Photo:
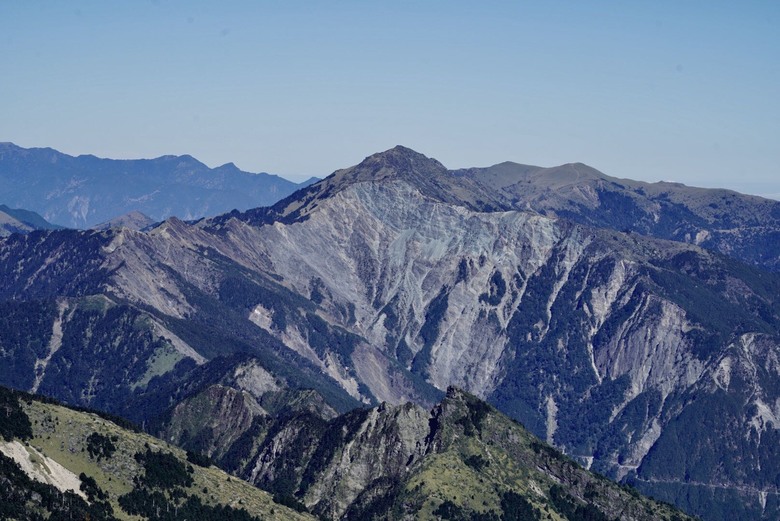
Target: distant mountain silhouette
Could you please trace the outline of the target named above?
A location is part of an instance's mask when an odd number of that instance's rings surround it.
[[[36,212],[22,209],[12,209],[5,205],[0,204],[0,236],[6,236],[12,233],[27,233],[34,230],[41,230],[60,229],[61,227],[48,222]]]
[[[38,212],[48,221],[67,227],[88,228],[133,211],[139,211],[157,221],[173,216],[185,219],[194,219],[223,213],[235,209],[242,210],[272,204],[313,181],[317,178],[299,184],[267,173],[254,174],[242,171],[232,163],[212,169],[190,156],[164,156],[154,159],[122,160],[104,159],[89,155],[74,157],[49,148],[22,148],[10,143],[0,143],[0,201],[10,206],[25,208]]]

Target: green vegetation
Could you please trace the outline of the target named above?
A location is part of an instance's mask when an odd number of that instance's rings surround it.
[[[155,336],[148,322],[148,316],[129,306],[111,304],[103,297],[70,300],[63,316],[61,341],[40,372],[39,392],[76,406],[87,406],[117,413],[133,393],[134,383],[141,379],[147,371],[150,358],[168,344]],[[57,314],[54,303],[41,302],[8,309],[10,315],[21,324],[28,324],[30,329],[20,328],[15,336],[3,336],[4,353],[13,361],[4,374],[3,383],[29,388],[33,385],[31,377],[36,374],[34,367],[36,360],[47,359],[53,324]]]
[[[223,468],[229,472],[235,473],[240,471],[254,452],[257,441],[264,438],[264,432],[267,428],[268,420],[263,416],[259,416],[254,418],[250,426],[229,448],[221,459],[220,464]]]
[[[219,258],[230,276],[221,285],[219,300],[195,287],[177,274],[170,273],[188,299],[199,311],[187,319],[160,318],[170,330],[207,358],[213,359],[243,354],[253,356],[272,374],[301,388],[311,388],[317,390],[333,408],[344,413],[360,404],[309,361],[284,345],[281,341],[246,319],[248,311],[259,304],[273,311],[274,320],[290,316],[301,322],[296,324],[321,350],[328,345],[335,346],[342,356],[348,356],[360,338],[342,329],[328,325],[313,312],[315,308],[311,302],[268,279],[259,280],[257,275],[209,250],[209,257]],[[183,381],[192,377],[191,371],[201,372],[209,369],[182,366],[160,377],[153,378],[149,383],[150,392],[158,396],[153,401],[167,401]],[[153,417],[163,412],[162,407],[154,411]],[[286,328],[286,322],[272,327]],[[230,289],[242,290],[236,293]]]
[[[17,394],[4,387],[0,387],[0,435],[6,441],[10,441],[14,439],[26,440],[32,437],[32,427],[29,418],[20,405]]]
[[[501,301],[506,292],[506,283],[499,271],[495,271],[491,277],[489,283],[490,285],[488,293],[484,293],[479,296],[479,301],[484,302],[491,306],[497,306]]]
[[[108,495],[99,487],[95,479],[82,472],[78,475],[81,482],[80,490],[86,494],[90,502],[99,501],[105,501],[108,499]]]
[[[378,411],[356,410],[327,422],[304,411],[280,411],[286,419],[269,425],[255,457],[267,450],[273,450],[271,478],[259,484],[273,492],[274,503],[268,495],[205,464],[209,459],[192,451],[186,454],[146,435],[123,431],[101,417],[34,400],[17,403],[30,418],[33,430],[29,443],[79,476],[82,489],[92,504],[74,499],[64,512],[93,509],[92,519],[134,516],[162,520],[190,518],[239,520],[304,518],[309,491],[333,490],[323,476],[349,476],[351,463],[344,461],[344,448],[350,446],[351,459],[371,454],[390,464],[397,446],[392,440],[401,435],[396,420],[416,418],[412,408],[403,412],[385,406]],[[381,519],[412,515],[418,519],[502,521],[518,519],[564,521],[612,521],[621,511],[638,520],[678,521],[677,512],[589,473],[480,400],[451,388],[443,402],[435,408],[431,422],[421,419],[430,430],[425,438],[423,455],[398,461],[399,467],[369,483],[343,514],[344,519]],[[333,498],[327,495],[312,507],[315,513],[332,519]],[[245,468],[252,468],[257,461],[250,461]],[[383,443],[373,448],[362,444]]]
[[[562,514],[570,521],[611,521],[610,518],[592,504],[581,504],[573,499],[560,485],[553,485],[550,490],[550,498],[552,503],[556,510]]]
[[[117,449],[113,442],[118,441],[118,439],[115,435],[111,438],[94,431],[87,439],[87,450],[90,456],[99,462],[104,458],[109,459]]]
[[[438,337],[441,323],[448,307],[449,291],[451,290],[445,285],[438,294],[431,301],[425,311],[425,320],[419,332],[419,336],[423,341],[423,347],[412,360],[411,369],[413,373],[421,375],[426,379],[428,374],[427,367],[430,361],[432,347]]]
[[[195,465],[202,467],[210,467],[213,463],[209,457],[201,453],[187,450],[186,455],[187,461]]]
[[[481,471],[490,465],[490,461],[479,455],[471,455],[464,459],[465,464],[473,469],[477,472]]]
[[[100,293],[101,286],[111,274],[103,266],[102,248],[111,240],[112,236],[92,231],[84,232],[73,230],[60,230],[55,232],[34,231],[25,235],[14,234],[3,240],[5,254],[0,257],[0,272],[5,275],[0,290],[0,300],[9,301],[23,296],[25,301],[47,300],[59,297],[78,297]],[[25,262],[18,261],[25,258]]]
[[[525,497],[510,490],[505,492],[502,496],[501,501],[501,508],[503,512],[502,521],[533,521],[542,520],[540,511],[531,504]]]
[[[749,331],[770,334],[778,334],[777,319],[780,314],[780,302],[776,297],[780,288],[780,279],[776,276],[738,263],[732,260],[692,251],[685,251],[668,259],[656,262],[657,269],[649,270],[648,275],[655,284],[658,292],[681,307],[692,321],[703,326],[703,330],[693,330],[691,337],[695,354],[703,360],[716,349],[722,347],[732,337]],[[740,284],[743,288],[740,292],[727,291],[728,280],[735,282],[734,275],[739,276]]]
[[[242,521],[253,519],[308,519],[272,501],[270,495],[213,467],[193,467],[187,463],[183,452],[145,434],[125,430],[96,414],[79,411],[55,404],[51,400],[34,397],[0,387],[1,411],[17,411],[29,418],[31,432],[14,430],[10,439],[26,439],[27,451],[42,463],[38,465],[43,472],[49,472],[38,454],[56,461],[81,481],[77,486],[90,502],[71,492],[63,493],[50,486],[29,479],[12,460],[0,454],[0,519],[49,520],[90,519],[94,520],[135,519],[123,506],[150,519],[182,519],[181,514],[196,515],[203,519],[234,519]],[[12,426],[0,420],[0,427]]]
[[[493,409],[487,403],[480,400],[475,400],[468,403],[467,412],[468,413],[455,422],[464,428],[464,434],[467,436],[472,436],[476,433],[481,435],[482,431],[483,422],[488,415]]]
[[[155,452],[148,448],[145,453],[140,452],[135,454],[135,459],[143,465],[144,475],[138,478],[138,483],[143,486],[150,488],[158,488],[166,490],[175,489],[178,487],[188,488],[193,484],[193,479],[191,475],[194,472],[191,466],[188,467],[171,453],[159,452]]]
[[[16,388],[28,389],[32,387],[35,374],[34,367],[36,360],[45,357],[52,334],[52,325],[57,312],[55,303],[49,300],[24,302],[16,301],[10,301],[0,302],[0,337],[2,345],[0,352],[0,363],[3,367],[2,384]]]
[[[431,301],[425,311],[425,321],[419,333],[423,341],[425,346],[429,347],[434,343],[438,336],[441,322],[448,307],[449,292],[449,288],[445,286],[440,291]]]
[[[257,521],[261,519],[251,515],[245,510],[222,505],[212,506],[205,504],[196,496],[170,497],[161,492],[140,488],[133,491],[119,498],[119,503],[128,514],[141,516],[152,521],[177,521],[183,519],[194,519],[206,521]]]
[[[414,504],[420,519],[544,520],[599,521],[623,518],[670,521],[688,518],[668,506],[642,498],[634,490],[622,489],[604,478],[588,472],[554,448],[534,438],[520,426],[491,408],[478,408],[478,399],[459,391],[448,391],[430,437],[439,449],[437,453],[425,458],[420,466],[407,480],[403,500],[404,504]],[[486,412],[478,423],[481,429],[479,435],[475,426],[471,435],[461,430],[464,418],[471,418],[478,410]]]

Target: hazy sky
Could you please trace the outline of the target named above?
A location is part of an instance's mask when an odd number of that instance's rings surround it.
[[[49,146],[71,154],[91,153],[102,157],[131,158],[188,153],[213,167],[231,161],[244,170],[274,172],[289,178],[320,176],[356,163],[369,154],[403,143],[453,168],[488,165],[507,160],[546,166],[582,161],[610,175],[647,180],[673,180],[699,186],[724,186],[751,193],[780,194],[780,11],[779,1],[492,1],[222,1],[0,1],[0,139],[26,147]]]

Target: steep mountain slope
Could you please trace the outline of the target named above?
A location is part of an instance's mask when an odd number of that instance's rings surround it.
[[[251,339],[239,340],[225,332],[217,333],[196,322],[176,321],[145,312],[100,294],[81,298],[60,298],[55,301],[7,302],[1,304],[0,338],[3,384],[57,398],[70,404],[98,408],[142,423],[150,421],[174,403],[217,382],[261,399],[268,390],[279,391],[304,387],[317,390],[331,406],[341,411],[354,407],[359,403],[308,362],[270,337],[258,336],[252,344]],[[252,382],[256,380],[271,382],[269,390]]]
[[[543,168],[506,162],[486,168],[474,168],[455,171],[455,175],[473,181],[488,190],[494,190],[510,201],[513,208],[534,210],[543,214],[562,217],[584,224],[695,244],[774,271],[780,270],[780,202],[725,190],[695,188],[668,182],[649,183],[609,177],[586,165],[577,163],[550,168]]]
[[[780,414],[779,309],[780,278],[692,245],[586,226],[529,212],[510,211],[511,201],[411,150],[399,147],[365,160],[268,208],[228,214],[191,225],[172,218],[151,231],[61,232],[11,237],[0,243],[1,296],[8,316],[22,315],[29,326],[22,335],[12,320],[0,334],[3,359],[2,381],[23,389],[38,389],[70,401],[102,407],[145,422],[180,406],[178,428],[172,423],[165,436],[228,461],[224,446],[242,438],[251,449],[273,428],[263,412],[272,395],[252,394],[230,380],[240,368],[221,356],[242,353],[257,358],[264,371],[291,387],[315,387],[332,408],[342,411],[361,401],[434,403],[449,385],[459,386],[487,400],[593,469],[626,480],[710,519],[772,519],[778,515],[776,419]],[[235,411],[237,420],[223,434],[210,425],[188,426],[186,410],[205,410],[217,416],[220,410]],[[133,364],[99,363],[128,358]],[[246,463],[233,457],[234,469]]]
[[[3,383],[24,390],[44,393],[75,405],[95,407],[142,422],[149,421],[168,407],[177,396],[198,390],[197,385],[206,385],[240,369],[247,356],[275,378],[279,386],[316,388],[334,408],[343,411],[359,403],[317,367],[247,320],[242,299],[265,298],[293,314],[314,306],[270,280],[248,273],[239,266],[218,258],[222,272],[215,266],[179,274],[164,265],[165,259],[153,259],[156,246],[164,249],[165,245],[127,242],[134,255],[111,257],[113,240],[122,241],[125,236],[150,239],[147,235],[126,229],[103,232],[65,231],[53,234],[34,233],[9,237],[0,247],[0,268],[2,272],[0,331],[0,377]],[[352,341],[347,333],[326,325],[311,334],[321,342],[334,345]],[[201,277],[205,272],[216,278],[200,281],[218,294],[209,295],[182,276]],[[199,263],[182,255],[178,257],[196,267]],[[135,303],[128,302],[124,295],[135,296]],[[219,284],[226,299],[220,301]],[[183,303],[176,305],[177,294]]]
[[[687,518],[668,506],[642,499],[637,493],[589,473],[483,402],[451,387],[445,399],[430,412],[410,403],[398,406],[383,405],[372,409],[359,409],[327,421],[307,411],[294,411],[277,416],[270,428],[260,436],[249,460],[234,472],[292,503],[298,500],[323,519],[472,519],[493,520],[506,519],[681,520]]]
[[[126,429],[97,414],[77,411],[29,396],[20,396],[0,387],[0,407],[6,419],[1,427],[0,454],[0,515],[4,519],[172,519],[198,518],[248,521],[266,519],[306,520],[312,518],[275,503],[270,495],[228,475],[198,458],[144,434]]]
[[[12,209],[4,205],[0,205],[0,237],[8,236],[12,233],[28,233],[34,230],[50,230],[62,228],[48,222],[35,212],[21,209]]]
[[[698,497],[685,504],[712,519],[728,518],[728,508],[744,505],[743,516],[774,516],[777,494],[770,468],[776,468],[773,441],[779,394],[773,382],[777,377],[779,279],[689,245],[583,227],[529,213],[472,211],[468,201],[455,205],[438,200],[430,185],[446,186],[449,180],[435,178],[420,189],[408,179],[448,175],[438,164],[405,149],[393,149],[307,190],[307,196],[281,202],[274,208],[214,219],[203,228],[219,232],[232,244],[254,244],[254,251],[241,261],[280,275],[293,290],[317,300],[327,316],[362,336],[407,369],[441,389],[454,383],[490,400],[540,434],[606,474],[632,480],[671,499]],[[375,359],[352,358],[357,372],[378,398],[394,401],[389,365],[377,372]],[[691,421],[713,406],[723,386],[718,376],[732,371],[748,374],[725,389],[731,404],[704,433],[701,422]],[[297,337],[294,323],[278,329],[271,324],[273,311],[259,304],[252,314],[270,318],[258,324],[283,338]],[[738,471],[725,472],[705,455],[717,444],[721,460],[739,460]],[[664,466],[673,449],[691,456],[676,460],[672,473]],[[677,429],[672,442],[664,433],[667,426],[685,422],[685,436]],[[707,474],[689,484],[694,467]],[[411,173],[392,170],[398,163],[417,170]],[[381,180],[373,182],[372,173],[381,172]],[[274,219],[274,226],[255,226]],[[751,367],[763,367],[761,377]]]
[[[272,204],[310,182],[296,184],[274,175],[245,173],[231,163],[212,169],[189,156],[168,156],[147,160],[115,160],[98,158],[90,155],[74,157],[46,148],[25,149],[9,143],[0,143],[0,200],[10,205],[34,210],[53,223],[76,228],[88,228],[132,211],[140,211],[158,222],[174,215],[184,219],[193,219],[222,213],[237,208],[242,210]]]
[[[390,150],[369,156],[359,166],[336,171],[322,181],[314,184],[281,201],[269,209],[261,208],[248,211],[240,219],[256,223],[280,221],[289,222],[305,220],[317,205],[317,201],[324,200],[353,185],[368,182],[377,183],[399,180],[414,186],[424,196],[449,204],[466,207],[473,210],[499,210],[507,203],[495,189],[483,186],[467,177],[450,175],[446,168],[438,161],[426,157],[402,146],[398,146]],[[234,213],[227,216],[214,218],[215,223],[237,215]]]

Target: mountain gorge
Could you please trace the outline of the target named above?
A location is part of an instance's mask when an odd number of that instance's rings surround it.
[[[484,461],[513,461],[514,443],[463,419],[474,400],[452,389],[432,417],[428,412],[453,385],[487,401],[582,464],[708,519],[773,519],[780,515],[778,464],[780,277],[776,274],[779,203],[726,192],[614,180],[578,164],[547,171],[508,163],[482,170],[449,171],[437,161],[398,146],[292,194],[275,205],[187,223],[173,217],[145,232],[124,228],[78,232],[73,230],[12,235],[1,242],[0,383],[125,416],[181,446],[209,455],[233,473],[330,518],[359,518],[369,511],[415,508],[448,511],[455,517],[497,512],[507,488],[479,490],[480,505],[456,493],[431,504],[426,487],[445,467],[461,477],[480,467],[477,480],[493,482],[505,464],[485,466]],[[555,469],[555,478],[532,477],[546,499],[530,505],[538,510],[551,501],[551,481],[565,481]],[[641,519],[600,505],[606,517]],[[590,478],[580,478],[575,498],[584,499]],[[478,449],[468,444],[476,433],[487,436]],[[342,413],[381,402],[399,405]],[[529,468],[545,467],[541,448]],[[374,440],[371,450],[353,443],[360,437]],[[491,419],[490,428],[510,420]]]

